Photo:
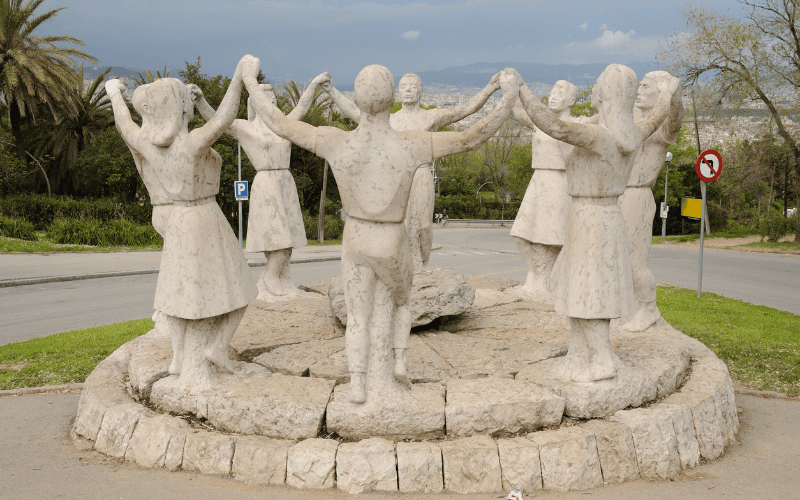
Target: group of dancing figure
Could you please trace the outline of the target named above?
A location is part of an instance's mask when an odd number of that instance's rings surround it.
[[[625,327],[642,331],[659,318],[655,302],[655,281],[646,266],[655,204],[650,189],[658,175],[666,148],[676,138],[682,112],[677,80],[664,72],[649,73],[640,85],[632,69],[612,64],[600,75],[592,94],[593,118],[575,119],[569,114],[578,90],[563,80],[554,86],[547,105],[534,96],[513,68],[499,72],[477,96],[456,108],[423,110],[418,104],[423,91],[419,77],[410,73],[399,80],[402,109],[391,115],[396,83],[389,69],[379,65],[366,66],[356,77],[354,102],[336,90],[328,73],[316,76],[288,116],[277,107],[274,89],[257,81],[261,61],[249,55],[241,59],[218,110],[211,109],[197,86],[166,78],[135,88],[132,105],[142,117],[141,128],[133,121],[121,93],[125,88],[118,79],[106,83],[119,131],[130,148],[153,205],[153,224],[165,241],[155,300],[156,319],[173,339],[172,375],[213,383],[214,373],[234,371],[226,350],[251,300],[296,295],[288,270],[292,249],[307,244],[296,187],[289,170],[291,142],[329,161],[338,186],[346,219],[342,244],[342,273],[348,320],[345,337],[350,379],[350,402],[357,404],[408,388],[407,351],[411,326],[410,295],[415,268],[426,267],[431,248],[434,192],[430,166],[436,158],[475,149],[492,137],[514,109],[516,117],[535,131],[532,144],[534,173],[512,233],[530,272],[522,291],[555,303],[555,310],[570,318],[572,336],[562,375],[578,383],[614,378],[619,364],[609,341],[610,319],[631,316]],[[225,132],[238,139],[256,169],[248,226],[247,251],[265,252],[267,266],[257,284],[252,278],[242,249],[215,200],[218,191],[222,159],[210,146]],[[320,86],[344,115],[359,124],[353,131],[313,126],[301,121]],[[466,131],[438,132],[439,128],[477,111],[497,89],[504,94],[494,109]],[[387,370],[373,368],[377,337],[392,347],[380,357]],[[248,120],[236,120],[242,85],[248,90]],[[196,107],[207,123],[189,132]]]

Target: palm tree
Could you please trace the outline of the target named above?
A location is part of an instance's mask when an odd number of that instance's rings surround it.
[[[70,90],[76,82],[77,76],[73,68],[76,58],[96,63],[96,59],[79,49],[72,47],[59,47],[57,43],[84,45],[82,41],[72,37],[60,36],[35,36],[34,32],[45,22],[55,17],[64,7],[51,10],[38,15],[34,13],[44,0],[28,0],[23,4],[23,0],[0,0],[0,93],[7,107],[11,129],[20,158],[26,158],[22,127],[23,119],[34,113],[41,103],[54,115],[58,105],[65,103],[69,106]]]
[[[139,72],[131,77],[137,86],[146,84],[151,83],[158,79],[166,78],[170,75],[170,70],[166,68],[165,64],[163,75],[160,70],[156,70],[155,77],[150,69],[145,69],[143,74]]]

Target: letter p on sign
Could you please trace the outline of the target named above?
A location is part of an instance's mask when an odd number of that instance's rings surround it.
[[[235,191],[235,195],[236,201],[248,201],[249,188],[248,181],[235,181],[234,183]]]

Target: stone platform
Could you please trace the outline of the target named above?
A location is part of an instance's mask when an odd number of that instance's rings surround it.
[[[511,489],[584,489],[639,478],[672,478],[681,470],[720,456],[735,439],[738,421],[731,382],[725,365],[705,346],[673,329],[663,320],[641,334],[612,331],[612,341],[628,371],[619,376],[636,390],[624,392],[611,380],[603,390],[616,395],[617,405],[601,405],[586,385],[563,383],[549,376],[548,366],[565,354],[569,339],[569,324],[546,304],[528,302],[503,291],[515,283],[484,278],[471,281],[477,289],[473,308],[459,315],[441,318],[436,326],[413,333],[409,350],[409,371],[416,386],[396,408],[356,408],[345,400],[347,376],[342,327],[333,320],[327,296],[268,304],[258,301],[251,304],[230,346],[236,373],[222,377],[218,387],[192,391],[180,386],[166,371],[170,353],[169,341],[152,333],[129,342],[99,364],[86,381],[72,433],[75,438],[91,440],[98,451],[146,466],[228,475],[250,483],[311,489],[336,487],[351,493],[373,490],[412,492],[494,493]],[[566,417],[582,411],[606,418],[580,422]],[[395,425],[372,428],[379,419]],[[415,425],[405,425],[411,414]]]

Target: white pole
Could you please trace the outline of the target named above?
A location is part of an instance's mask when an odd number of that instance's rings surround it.
[[[701,209],[700,238],[699,268],[697,298],[701,298],[702,282],[703,253],[704,243],[704,226],[706,211],[706,183],[701,181],[702,206]]]
[[[240,245],[243,249],[242,219],[242,201],[238,201],[238,215],[239,231],[238,233]],[[238,151],[238,180],[241,181],[241,146],[237,141]]]

